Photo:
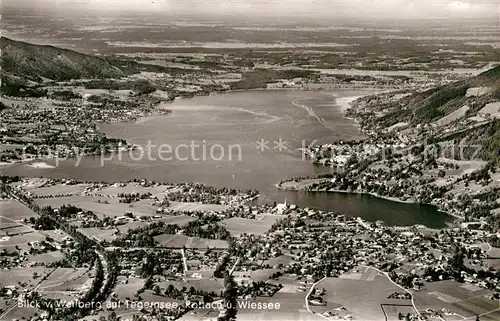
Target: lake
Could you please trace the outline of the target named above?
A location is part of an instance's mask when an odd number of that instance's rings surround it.
[[[330,168],[316,166],[303,157],[302,149],[312,143],[325,143],[337,140],[358,139],[364,137],[353,120],[345,119],[342,112],[347,97],[360,96],[369,92],[351,91],[325,92],[311,91],[246,91],[179,99],[161,106],[172,110],[170,115],[143,118],[135,123],[116,123],[100,125],[100,130],[111,136],[124,138],[129,142],[143,147],[131,152],[125,152],[106,159],[99,157],[84,157],[78,165],[75,160],[61,161],[56,168],[35,168],[22,164],[17,164],[4,170],[11,175],[40,176],[97,181],[120,181],[140,178],[168,182],[193,181],[206,183],[210,185],[259,190],[263,200],[280,202],[285,199],[298,205],[343,212],[372,221],[383,220],[389,224],[400,225],[423,224],[430,227],[443,227],[450,217],[430,206],[397,203],[368,196],[328,193],[308,193],[276,190],[273,185],[282,179],[289,177],[316,175],[331,172]]]

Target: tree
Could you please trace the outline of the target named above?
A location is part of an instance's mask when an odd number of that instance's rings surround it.
[[[114,311],[108,316],[108,320],[111,321],[117,321],[118,319],[116,314]]]
[[[225,314],[224,319],[228,321],[236,319],[237,310],[236,305],[237,307],[237,293],[238,295],[237,285],[232,275],[225,271],[224,280],[225,288],[224,294],[224,298],[225,302],[228,307]]]
[[[150,289],[152,288],[154,283],[152,279],[150,278],[146,279],[146,280],[144,284],[144,288],[146,289]]]
[[[171,296],[174,293],[175,289],[175,288],[171,283],[167,288],[165,292],[166,297],[167,296]]]
[[[450,265],[456,270],[460,271],[463,268],[464,264],[463,262],[464,258],[464,253],[463,249],[457,246],[456,246],[454,250],[454,253],[452,258],[451,259]]]
[[[156,284],[153,288],[153,290],[155,294],[156,295],[160,295],[161,293],[161,288],[157,285]]]

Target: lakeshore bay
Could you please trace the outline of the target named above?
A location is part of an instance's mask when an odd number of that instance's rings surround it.
[[[100,156],[85,156],[79,162],[76,158],[59,162],[55,168],[39,168],[23,164],[17,164],[2,169],[7,175],[38,176],[61,178],[72,178],[85,181],[121,181],[139,178],[167,182],[195,181],[220,187],[224,186],[246,189],[250,188],[259,190],[262,202],[286,201],[302,206],[341,212],[371,221],[382,220],[391,225],[406,225],[421,224],[435,228],[444,227],[452,218],[431,206],[421,206],[414,204],[400,204],[387,200],[353,194],[345,194],[287,191],[277,190],[273,186],[276,182],[289,177],[318,175],[333,172],[332,168],[313,165],[308,159],[304,159],[301,149],[312,143],[319,144],[339,140],[361,139],[363,136],[355,122],[344,117],[341,103],[351,97],[372,93],[356,91],[244,91],[176,100],[158,107],[172,109],[172,114],[147,118],[135,123],[121,123],[101,124],[99,130],[110,136],[125,139],[130,143],[140,146],[152,145],[152,157],[137,155],[138,151],[120,153],[103,162]],[[181,156],[168,161],[159,159],[156,154],[158,146],[166,144],[173,148],[192,143],[199,144],[196,161],[184,148]],[[222,160],[203,159],[203,144],[208,150],[215,145],[223,146],[225,154]],[[268,142],[265,148],[257,149],[260,140]],[[229,146],[240,146],[232,154],[228,154]],[[285,145],[280,151],[277,144],[281,138]],[[48,160],[48,165],[56,165],[54,161]]]

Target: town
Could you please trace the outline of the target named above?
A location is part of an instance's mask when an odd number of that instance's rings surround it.
[[[456,110],[446,116],[430,115],[432,106],[427,106],[410,115],[401,106],[412,104],[415,97],[408,92],[400,91],[363,97],[352,102],[346,114],[359,122],[368,139],[361,141],[343,141],[315,146],[305,152],[313,162],[321,166],[329,166],[337,169],[334,173],[317,177],[298,177],[285,179],[277,184],[278,188],[300,190],[365,193],[395,201],[436,205],[441,210],[460,219],[464,225],[475,225],[479,228],[495,232],[499,226],[498,215],[500,208],[500,172],[498,166],[498,144],[500,136],[500,124],[498,111],[490,106],[498,106],[498,96],[491,95],[490,87],[472,87],[473,83],[489,84],[489,75],[497,75],[500,69],[496,67],[486,73],[470,79],[471,86],[459,89],[464,92],[447,98],[447,106],[455,105]],[[457,90],[457,83],[452,83],[431,94],[428,100],[437,99],[447,90]],[[423,90],[416,95],[425,95],[428,91]],[[475,107],[470,110],[467,104]],[[427,102],[418,100],[417,104]]]
[[[494,320],[499,316],[494,313],[500,299],[500,279],[497,259],[500,249],[486,240],[499,241],[498,234],[461,226],[436,231],[422,226],[390,227],[381,222],[371,223],[341,214],[298,207],[292,204],[256,205],[251,202],[258,192],[217,189],[197,184],[164,184],[142,181],[113,184],[81,183],[74,181],[2,177],[2,270],[2,319],[43,319],[49,316],[63,319],[75,312],[89,320],[115,319],[133,315],[156,320],[190,320],[198,315],[224,319],[236,313],[244,319],[252,315],[285,311],[295,318],[305,313],[329,319],[380,320],[385,315],[406,320],[447,320],[451,316],[488,314],[486,320]],[[376,296],[369,305],[361,309],[351,297],[367,295],[367,289]],[[475,308],[463,304],[473,299]],[[24,301],[32,302],[31,306],[17,304]],[[342,291],[348,285],[353,287],[346,292]],[[55,302],[75,302],[64,305]]]
[[[5,77],[0,100],[2,115],[0,122],[0,164],[5,165],[18,162],[32,162],[37,159],[63,159],[84,155],[101,155],[134,148],[132,144],[118,138],[108,137],[99,130],[99,124],[113,122],[134,122],[149,117],[171,113],[167,103],[178,98],[251,89],[315,91],[346,89],[350,90],[365,89],[388,91],[430,88],[462,79],[478,71],[476,67],[489,59],[487,55],[470,58],[466,66],[470,68],[466,73],[454,72],[451,65],[443,64],[440,72],[428,72],[426,65],[414,65],[407,71],[375,74],[370,70],[376,66],[358,65],[365,58],[362,54],[348,58],[344,54],[335,52],[314,54],[307,52],[309,61],[318,61],[316,69],[296,63],[304,60],[301,50],[288,54],[286,62],[279,62],[279,56],[264,52],[248,56],[246,51],[217,55],[194,55],[149,53],[117,55],[109,58],[110,63],[128,66],[121,74],[100,60],[94,62],[101,65],[102,79],[82,76],[71,80],[72,74],[61,74],[57,80],[45,81],[33,88],[9,77]],[[1,37],[2,46],[8,46],[12,50],[41,50],[37,46]],[[332,56],[342,58],[342,63],[330,71],[322,71],[321,60]],[[49,52],[43,52],[47,56],[60,54],[56,47]],[[350,68],[359,68],[351,75],[344,71]],[[78,54],[77,59],[90,59],[86,55]],[[36,162],[35,166],[48,166],[42,162]],[[6,50],[3,56],[6,60],[10,51]],[[384,64],[393,63],[391,57]],[[441,56],[450,56],[445,51]],[[98,72],[90,69],[89,73]]]

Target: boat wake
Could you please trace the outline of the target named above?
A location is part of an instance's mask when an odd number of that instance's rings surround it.
[[[309,115],[313,117],[323,126],[328,129],[332,131],[335,131],[335,128],[327,121],[321,117],[318,116],[311,107],[307,106],[308,105],[301,104],[297,101],[292,101],[292,104],[305,110],[306,110]]]
[[[236,110],[254,115],[264,117],[268,119],[265,123],[271,123],[280,120],[281,118],[277,116],[270,115],[266,113],[260,112],[255,111],[242,108],[235,108],[235,110]]]

